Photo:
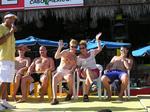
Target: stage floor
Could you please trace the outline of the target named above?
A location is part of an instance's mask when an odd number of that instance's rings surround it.
[[[16,109],[10,110],[6,110],[3,112],[53,112],[51,111],[55,112],[59,111],[63,112],[80,111],[88,112],[87,111],[95,112],[104,109],[109,109],[113,111],[111,112],[147,112],[147,110],[150,105],[150,95],[149,97],[139,96],[136,97],[136,96],[131,97],[130,99],[121,103],[116,102],[117,97],[114,96],[112,99],[112,101],[106,101],[102,98],[100,101],[97,96],[90,96],[90,102],[84,103],[86,102],[82,102],[82,97],[78,97],[80,98],[76,100],[72,100],[68,102],[65,102],[64,100],[64,96],[63,98],[59,98],[60,104],[56,105],[50,105],[50,103],[48,100],[48,98],[45,98],[43,102],[39,102],[38,99],[39,98],[29,97],[27,101],[28,102],[20,103],[16,103],[12,101],[9,101],[9,102],[17,107]],[[19,95],[18,97],[20,97]]]

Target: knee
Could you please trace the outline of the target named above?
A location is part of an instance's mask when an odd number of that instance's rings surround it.
[[[21,75],[20,74],[16,74],[15,78],[20,79],[21,79]]]
[[[103,82],[106,82],[107,79],[106,76],[103,75],[101,78],[102,83]]]
[[[16,73],[16,74],[23,75],[24,75],[24,71],[22,70],[18,70]]]
[[[46,75],[44,75],[43,78],[44,81],[47,81],[48,80],[48,76]]]
[[[42,82],[42,86],[44,86],[44,87],[48,85],[48,83],[44,80],[42,81],[40,82]]]
[[[88,67],[85,71],[85,72],[88,76],[91,71]]]
[[[21,82],[22,83],[26,83],[27,82],[27,78],[26,77],[22,77]]]
[[[46,78],[41,79],[40,80],[42,83],[42,85],[45,84],[43,85],[48,84],[48,79]]]
[[[73,81],[73,77],[70,75],[68,78],[69,81]]]
[[[85,81],[86,85],[90,85],[90,83],[88,79],[86,79],[86,83]]]
[[[122,83],[123,82],[126,82],[127,84],[128,80],[128,75],[127,74],[123,74],[121,78]]]

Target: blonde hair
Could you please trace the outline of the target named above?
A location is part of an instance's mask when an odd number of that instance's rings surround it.
[[[72,44],[77,46],[78,44],[77,40],[73,39],[71,39],[69,44],[71,45]]]
[[[87,47],[87,41],[85,40],[81,40],[79,43],[79,45],[85,45],[83,46]]]

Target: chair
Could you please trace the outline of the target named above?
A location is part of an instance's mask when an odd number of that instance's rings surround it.
[[[130,70],[127,71],[127,72],[129,80],[127,88],[124,92],[124,96],[129,98],[128,99],[130,98]],[[106,98],[106,93],[107,93],[105,88],[104,91],[104,98]],[[112,89],[112,86],[110,86],[110,89]]]
[[[97,88],[98,92],[99,99],[101,99],[101,77],[103,68],[100,64],[96,64],[96,65],[99,70],[99,77],[93,80],[94,81],[98,82],[97,83],[98,89]],[[77,74],[77,93],[76,97],[78,98],[79,88],[80,82],[83,82],[83,95],[85,92],[85,79],[81,78],[80,77],[78,71]]]
[[[48,99],[51,100],[52,96],[52,79],[51,81],[52,77],[52,74],[50,70],[48,73],[48,86],[47,91]],[[34,84],[34,95],[36,99],[39,95],[38,90],[38,84],[40,83],[36,82]],[[27,91],[28,89],[27,95],[29,95],[29,87],[30,87],[27,81],[27,89],[28,87]]]
[[[73,80],[74,78],[73,83],[73,96],[75,100],[76,97],[75,84],[75,71],[73,74]],[[62,80],[59,84],[59,93],[61,98],[62,96],[62,91],[63,87],[62,89],[62,83],[67,83],[66,80]]]
[[[47,89],[48,93],[47,91],[48,97],[49,101],[52,97],[52,88],[51,84],[52,80],[51,82],[52,77],[51,79],[52,74],[51,76],[52,73],[49,71],[48,76],[48,81],[49,79],[48,84],[48,91]],[[38,90],[37,92],[38,88],[38,84],[40,83],[36,82],[34,84],[34,95],[36,99],[39,95]],[[10,85],[10,94],[12,97],[14,89],[14,85],[12,82]],[[29,94],[29,90],[30,86],[28,81],[26,85],[27,87],[27,97]]]
[[[130,97],[130,70],[128,70],[127,73],[128,73],[128,77],[129,79],[127,88],[124,93],[127,98],[127,94],[128,96],[128,100]]]

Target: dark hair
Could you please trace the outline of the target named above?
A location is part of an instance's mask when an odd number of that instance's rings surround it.
[[[127,57],[128,58],[132,58],[133,56],[132,57],[131,47],[127,46],[121,46],[120,49],[122,47],[127,49],[128,50]]]

